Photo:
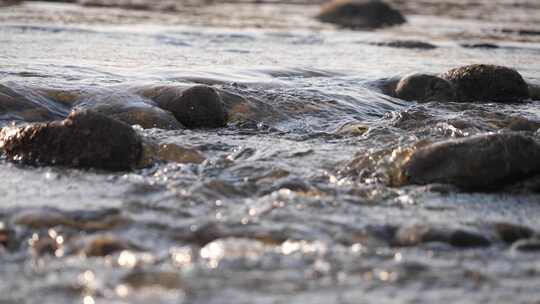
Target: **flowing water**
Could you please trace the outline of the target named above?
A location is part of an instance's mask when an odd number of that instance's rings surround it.
[[[74,4],[32,2],[0,9],[0,89],[16,97],[17,103],[0,108],[0,125],[64,118],[73,107],[113,103],[136,108],[142,101],[132,91],[156,85],[203,84],[246,98],[226,105],[232,116],[227,128],[190,131],[134,128],[145,138],[183,149],[171,152],[170,162],[157,162],[140,169],[118,173],[50,167],[23,166],[0,160],[0,243],[6,238],[7,247],[0,251],[0,303],[288,303],[539,303],[540,263],[537,253],[518,252],[495,237],[492,224],[501,222],[525,225],[540,232],[540,196],[532,193],[464,193],[457,190],[441,191],[429,186],[390,187],[396,177],[393,168],[407,147],[416,143],[504,130],[517,118],[540,121],[538,102],[508,105],[496,104],[411,103],[382,94],[382,80],[415,72],[439,73],[469,63],[489,63],[515,67],[529,83],[540,83],[540,37],[530,28],[539,12],[533,1],[529,6],[505,4],[520,18],[480,21],[480,9],[470,3],[472,18],[464,19],[458,4],[452,18],[410,14],[408,25],[375,32],[358,32],[334,28],[312,19],[319,6],[274,4],[223,4],[167,10],[84,7]],[[388,243],[388,234],[397,227],[418,224],[473,231],[491,240],[492,246],[468,249],[436,242],[401,248]],[[370,43],[398,39],[420,39],[438,46],[429,50],[377,46]],[[491,42],[500,48],[463,48],[464,43]],[[184,157],[182,150],[197,154],[196,160]]]

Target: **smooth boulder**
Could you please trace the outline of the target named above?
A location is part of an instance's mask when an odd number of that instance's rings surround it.
[[[452,184],[464,189],[473,190],[495,190],[502,186],[519,181],[536,174],[540,173],[540,146],[533,138],[517,133],[505,133],[501,134],[485,134],[458,139],[454,139],[427,145],[416,150],[402,168],[407,183],[414,184],[424,184],[437,183]]]
[[[384,2],[377,0],[337,0],[324,5],[317,17],[320,21],[336,24],[343,27],[358,29],[373,29],[402,24],[407,21],[401,13]]]
[[[473,64],[452,69],[440,75],[440,77],[449,81],[453,85],[456,92],[456,102],[475,102],[473,101],[510,103],[523,101],[529,98],[529,90],[528,86],[522,77],[516,70],[502,66],[482,64]]]
[[[142,156],[142,141],[138,134],[127,124],[95,112],[88,110],[79,110],[71,113],[65,120],[46,123],[37,123],[19,127],[5,127],[0,132],[0,147],[9,160],[30,164],[44,164],[86,168],[97,168],[111,170],[125,170],[135,166]]]
[[[453,86],[449,81],[433,75],[416,73],[418,74],[413,74],[403,77],[397,84],[395,90],[395,96],[401,99],[409,101],[427,102],[436,101],[453,101],[455,98],[455,92]]]
[[[188,88],[174,87],[166,87],[155,89],[145,95],[152,99],[159,107],[172,113],[181,124],[188,128],[215,128],[224,127],[227,122],[227,113],[224,107],[223,100],[216,90],[211,87],[204,85],[196,85]]]

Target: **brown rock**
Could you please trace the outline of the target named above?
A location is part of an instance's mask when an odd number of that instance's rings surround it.
[[[40,123],[32,124],[21,127],[6,127],[0,133],[0,146],[9,160],[30,164],[44,164],[86,168],[98,168],[110,170],[126,170],[135,165],[141,157],[142,148],[141,139],[131,127],[119,121],[88,110],[81,110],[70,114],[66,120],[47,123]]]
[[[86,244],[82,248],[82,253],[87,256],[98,256],[100,257],[110,255],[119,251],[133,249],[133,246],[127,241],[117,237],[110,235],[104,234],[106,235],[98,235],[87,240],[86,239]]]
[[[324,6],[317,17],[320,21],[337,24],[339,26],[358,29],[374,29],[389,26],[398,25],[407,22],[401,13],[382,1],[376,0],[337,0],[329,3]]]
[[[29,227],[35,229],[51,228],[57,226],[64,226],[84,230],[106,230],[121,227],[126,225],[131,221],[128,217],[123,215],[119,209],[114,208],[110,208],[94,210],[73,210],[67,211],[59,209],[47,207],[32,208],[19,211],[12,216],[11,221],[15,224]]]
[[[414,74],[403,77],[398,83],[395,90],[395,94],[398,98],[409,101],[417,101],[421,102],[440,101],[445,102],[447,101],[455,101],[455,92],[450,82],[437,76],[425,74]]]
[[[528,86],[520,74],[516,70],[506,67],[493,65],[477,64],[454,68],[441,75],[441,77],[451,82],[454,86],[457,93],[457,102],[472,102],[476,101],[493,102],[518,102],[529,98],[529,91]]]

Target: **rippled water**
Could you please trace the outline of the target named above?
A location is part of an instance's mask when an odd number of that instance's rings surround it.
[[[0,251],[0,303],[149,303],[374,303],[535,303],[540,300],[538,254],[516,252],[494,235],[493,224],[499,222],[521,224],[540,231],[538,195],[529,193],[513,194],[506,192],[490,194],[439,191],[429,186],[390,187],[393,164],[400,156],[391,150],[425,140],[431,141],[509,129],[514,116],[540,121],[537,101],[518,105],[418,103],[407,102],[381,94],[381,80],[416,72],[438,73],[469,63],[491,63],[515,67],[531,83],[540,82],[539,46],[533,38],[492,36],[498,49],[462,48],[459,43],[484,39],[477,28],[494,28],[491,24],[413,15],[406,27],[374,32],[353,32],[319,24],[308,17],[316,8],[309,6],[267,6],[271,12],[289,12],[266,20],[243,16],[229,20],[219,16],[208,26],[181,20],[197,20],[193,15],[79,7],[75,5],[34,3],[0,10],[0,85],[30,107],[42,107],[41,115],[0,107],[1,125],[65,117],[72,107],[110,102],[136,108],[141,101],[132,91],[152,86],[203,83],[246,99],[226,102],[232,118],[226,128],[206,130],[168,130],[135,128],[146,138],[200,152],[205,161],[160,162],[131,172],[112,173],[49,167],[29,167],[0,161],[0,244],[9,229],[7,249]],[[388,235],[397,227],[419,223],[478,232],[493,241],[490,247],[467,249],[436,243],[407,247],[391,246]],[[430,51],[373,46],[369,42],[418,38],[420,34],[439,47]],[[39,224],[46,214],[57,222]],[[269,26],[257,28],[257,21]]]

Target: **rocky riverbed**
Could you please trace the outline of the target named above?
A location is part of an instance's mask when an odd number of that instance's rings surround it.
[[[319,21],[320,3],[299,1],[223,2],[107,1],[82,1],[78,3],[6,1],[0,9],[0,179],[0,302],[11,303],[322,303],[537,303],[540,299],[540,221],[539,136],[540,28],[536,28],[540,7],[533,1],[393,1],[387,2],[403,13],[406,23],[378,29],[353,29]],[[198,97],[212,101],[201,110]],[[478,71],[488,71],[494,78],[479,77]]]

